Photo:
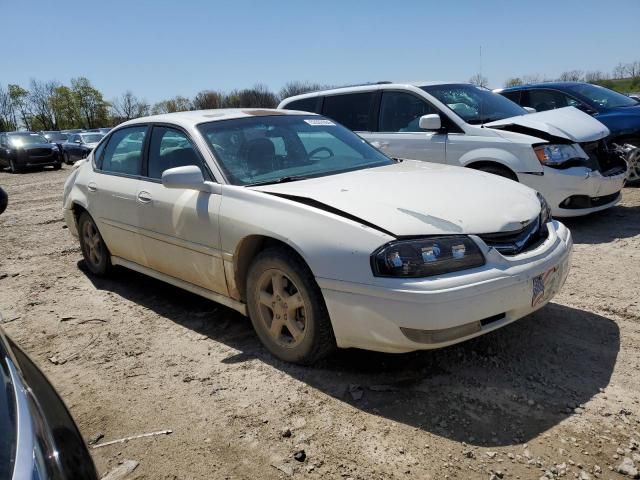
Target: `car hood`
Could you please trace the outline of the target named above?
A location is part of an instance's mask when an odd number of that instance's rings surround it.
[[[33,144],[25,145],[19,148],[26,150],[30,150],[46,148],[50,149],[55,146],[55,144],[49,143],[37,143]]]
[[[415,161],[404,161],[392,165],[303,180],[288,183],[248,187],[256,190],[290,199],[375,226],[395,236],[429,235],[436,234],[478,234],[517,231],[540,214],[540,204],[535,191],[516,182],[486,173],[465,168]]]
[[[552,141],[559,139],[579,143],[596,141],[608,136],[610,132],[606,126],[591,116],[574,107],[565,107],[563,108],[528,114],[504,119],[484,124],[485,127],[509,130],[518,132]]]

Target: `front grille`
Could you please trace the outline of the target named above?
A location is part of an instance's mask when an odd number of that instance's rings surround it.
[[[593,208],[605,205],[615,201],[620,194],[619,192],[615,192],[615,193],[608,195],[597,197],[591,197],[584,195],[576,195],[568,197],[560,203],[559,207],[565,209],[582,209]]]
[[[589,158],[587,163],[589,167],[600,172],[604,176],[614,176],[626,172],[626,165],[619,153],[610,145],[607,139],[600,139],[602,140],[592,142],[582,143],[581,146]]]
[[[494,248],[503,255],[516,255],[533,249],[540,245],[548,238],[549,232],[546,224],[542,225],[539,217],[521,229],[517,231],[483,234],[478,236],[489,246]]]
[[[28,150],[28,154],[30,157],[34,157],[51,156],[53,151],[49,148],[36,148]]]

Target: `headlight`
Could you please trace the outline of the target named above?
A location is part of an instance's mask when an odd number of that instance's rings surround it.
[[[553,167],[558,166],[571,159],[584,159],[584,157],[573,144],[559,144],[555,145],[543,145],[534,147],[534,151],[539,161],[543,165]]]
[[[540,220],[541,225],[545,225],[552,220],[551,208],[546,200],[543,195],[536,191],[538,198],[540,202],[541,209]]]
[[[374,275],[381,277],[408,277],[413,278],[433,276],[481,266],[486,262],[477,245],[468,236],[440,236],[409,240],[394,241],[382,247],[373,253],[371,260]]]

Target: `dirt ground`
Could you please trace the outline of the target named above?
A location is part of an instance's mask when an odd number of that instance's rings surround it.
[[[0,218],[0,305],[4,329],[41,367],[64,398],[86,439],[103,435],[99,443],[132,435],[170,429],[171,433],[95,449],[91,451],[101,474],[128,458],[140,462],[130,479],[270,479],[274,478],[437,479],[631,478],[615,471],[626,457],[640,469],[640,246],[640,189],[625,188],[623,202],[612,210],[568,223],[575,241],[572,270],[566,285],[553,302],[537,313],[481,338],[443,350],[397,355],[344,350],[317,368],[302,368],[277,361],[261,347],[247,319],[226,308],[163,283],[123,269],[107,280],[93,277],[83,268],[80,249],[63,224],[61,203],[62,185],[70,169],[50,170],[13,175],[0,171],[0,183],[10,194],[9,208]],[[301,449],[306,453],[303,462],[293,457]]]

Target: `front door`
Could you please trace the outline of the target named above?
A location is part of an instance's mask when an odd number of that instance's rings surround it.
[[[218,223],[221,195],[186,189],[170,189],[163,186],[161,180],[163,171],[172,168],[190,165],[198,165],[207,181],[212,178],[197,148],[184,131],[164,126],[154,126],[151,134],[146,172],[139,184],[136,194],[137,212],[137,221],[144,258],[144,265],[154,270],[221,294],[228,294],[220,248],[219,227]]]

